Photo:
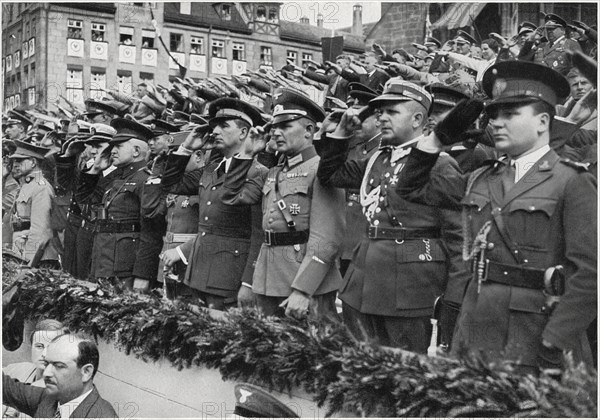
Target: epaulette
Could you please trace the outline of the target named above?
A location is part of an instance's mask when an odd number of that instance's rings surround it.
[[[39,179],[37,183],[42,186],[46,185],[46,181],[43,179]]]
[[[148,178],[145,183],[147,185],[153,185],[160,184],[161,182],[161,177],[156,177],[152,176]]]
[[[560,161],[561,162],[566,165],[575,169],[582,172],[585,171],[589,171],[589,169],[590,163],[586,163],[570,160],[572,159],[566,158],[561,158]]]
[[[24,180],[26,184],[28,184],[35,178],[32,176],[28,176],[24,178],[26,179]]]

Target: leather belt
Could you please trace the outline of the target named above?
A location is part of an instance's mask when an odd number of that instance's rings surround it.
[[[303,244],[307,242],[309,237],[309,229],[304,231],[280,232],[264,231],[264,241],[266,245],[271,246],[277,246],[292,245]]]
[[[177,233],[167,232],[164,238],[163,238],[165,243],[184,243],[194,239],[197,235],[197,233]]]
[[[441,234],[438,228],[421,229],[405,228],[380,227],[371,225],[367,228],[368,239],[379,239],[398,240],[400,241],[414,239],[428,239],[439,238]]]
[[[95,222],[90,221],[89,219],[83,216],[68,212],[67,215],[67,219],[70,223],[70,224],[74,226],[78,226],[84,228],[93,229],[95,226]]]
[[[246,229],[225,228],[220,226],[210,225],[199,223],[198,225],[199,229],[199,233],[203,232],[209,234],[228,237],[243,239],[249,239],[251,235],[251,231]]]
[[[544,277],[545,269],[527,268],[518,266],[499,263],[492,261],[486,260],[486,266],[484,271],[484,275],[481,281],[484,282],[488,281],[494,283],[537,290],[544,290]]]
[[[134,233],[140,231],[140,224],[138,223],[125,222],[105,221],[101,221],[97,223],[95,228],[95,232],[100,233]]]
[[[30,229],[31,225],[31,221],[18,221],[16,222],[11,222],[13,232],[16,232]]]

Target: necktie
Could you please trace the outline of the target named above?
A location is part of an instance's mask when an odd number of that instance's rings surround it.
[[[515,161],[509,160],[503,173],[502,178],[502,183],[504,191],[506,195],[515,184],[516,166]]]
[[[59,419],[61,418],[61,414],[60,409],[57,405],[57,408],[55,412],[54,417],[55,419]]]

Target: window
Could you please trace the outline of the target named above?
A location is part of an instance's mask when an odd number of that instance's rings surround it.
[[[133,88],[132,83],[132,77],[131,72],[122,70],[117,72],[118,92],[131,96]]]
[[[16,92],[20,92],[21,90],[21,75],[22,74],[18,73],[16,75],[16,85],[15,90]]]
[[[36,33],[36,28],[37,30],[36,23],[36,19],[34,16],[31,20],[31,36],[34,37],[35,37]]]
[[[25,37],[26,39],[29,38],[30,24],[28,20],[25,25]]]
[[[260,6],[257,8],[256,15],[256,20],[260,20],[262,21],[266,20],[266,9],[264,6]]]
[[[90,91],[89,96],[95,99],[100,99],[104,97],[104,93],[101,89],[106,89],[106,73],[104,69],[91,70],[91,78]]]
[[[227,21],[231,20],[231,6],[228,4],[222,4],[221,9],[221,16],[223,20],[227,20]]]
[[[29,84],[29,76],[28,67],[26,66],[24,66],[23,71],[23,88],[26,89],[28,88]]]
[[[78,102],[78,98],[83,98],[83,73],[81,69],[76,69],[68,68],[67,73],[66,96],[68,100]]]
[[[105,37],[106,25],[103,23],[96,23],[92,22],[91,39],[92,41],[99,42],[103,42],[105,41]]]
[[[260,58],[261,64],[269,66],[273,65],[272,64],[272,51],[271,47],[261,47],[260,52],[261,50]]]
[[[155,36],[155,31],[153,30],[149,30],[143,29],[142,32],[142,48],[154,48]]]
[[[128,45],[132,45],[133,43],[133,39],[134,29],[131,27],[120,27],[119,34],[120,32],[120,36],[119,40],[120,44]]]
[[[297,65],[297,59],[298,55],[297,51],[293,51],[289,50],[287,52],[287,60],[292,61],[294,65]]]
[[[171,33],[170,36],[170,51],[175,52],[183,52],[183,34]]]
[[[304,62],[308,60],[312,60],[313,59],[313,55],[310,53],[303,53],[302,56],[302,61]]]
[[[31,63],[30,66],[30,86],[35,86],[36,82],[35,71],[35,63]]]
[[[191,2],[181,2],[180,5],[180,14],[187,14],[187,15],[191,14]]]
[[[194,54],[204,54],[203,45],[203,38],[199,36],[193,35],[191,37],[191,53]]]
[[[154,84],[154,74],[150,73],[140,72],[139,76],[141,84],[143,82],[146,83]]]
[[[220,40],[212,40],[212,48],[211,53],[212,51],[212,57],[219,58],[225,58],[224,41]]]
[[[82,21],[78,20],[70,19],[68,19],[68,38],[81,39],[82,39]]]
[[[233,51],[233,60],[244,61],[245,61],[245,44],[243,43],[233,42],[233,47],[232,45]]]
[[[275,8],[270,8],[269,11],[268,21],[272,23],[274,23],[278,21],[278,10]]]

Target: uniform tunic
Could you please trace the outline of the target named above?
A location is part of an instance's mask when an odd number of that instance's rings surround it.
[[[288,297],[294,288],[311,296],[323,295],[338,290],[341,280],[336,264],[345,227],[344,218],[344,202],[343,191],[322,185],[316,177],[316,172],[320,158],[312,145],[293,158],[285,159],[261,178],[248,177],[253,164],[251,160],[233,159],[225,184],[226,192],[223,197],[225,203],[240,205],[262,202],[262,230],[283,233],[291,231],[277,203],[280,199],[284,200],[294,222],[296,231],[309,231],[308,242],[304,244],[273,246],[263,243],[257,261],[253,279],[253,291],[258,294],[273,297]]]
[[[340,297],[343,302],[363,314],[397,317],[420,317],[430,315],[436,298],[444,293],[447,300],[457,303],[461,302],[467,278],[466,267],[460,261],[460,217],[458,212],[410,202],[403,199],[394,191],[396,186],[405,173],[404,166],[407,159],[408,150],[397,148],[393,151],[387,148],[376,153],[369,159],[346,161],[347,141],[324,138],[323,157],[318,175],[324,184],[347,188],[362,188],[362,204],[366,218],[372,228],[402,228],[426,230],[438,233],[429,237],[403,240],[363,238],[353,254],[353,261],[345,275]],[[451,167],[458,171],[456,162],[447,155],[441,159],[434,171],[441,176]],[[393,224],[392,216],[396,219],[398,224]]]
[[[565,267],[566,290],[555,310],[549,314],[543,290],[499,283],[493,280],[507,275],[501,271],[488,274],[488,279],[479,284],[476,280],[469,282],[454,338],[457,351],[481,349],[493,356],[518,361],[525,366],[536,366],[536,359],[542,345],[542,337],[563,350],[573,350],[575,359],[591,363],[589,346],[585,336],[585,329],[596,316],[597,288],[596,260],[597,255],[596,214],[597,186],[594,178],[588,173],[580,173],[568,163],[562,162],[554,151],[550,151],[537,161],[515,185],[505,193],[501,181],[505,163],[499,162],[481,168],[470,177],[452,173],[436,183],[428,183],[428,172],[435,164],[437,156],[414,149],[406,169],[411,174],[399,188],[402,195],[413,200],[441,206],[461,204],[466,212],[467,241],[471,247],[473,238],[487,221],[492,221],[487,238],[488,244],[485,257],[493,263],[520,267],[543,273],[546,268],[560,264]],[[493,211],[504,224],[505,240],[493,216]]]
[[[366,232],[368,225],[367,221],[362,212],[362,207],[360,204],[360,195],[358,189],[346,189],[346,225],[353,228],[346,228],[343,244],[343,249],[341,258],[347,260],[351,260],[353,251],[362,238],[366,238]],[[348,160],[369,159],[377,150],[380,143],[380,136],[379,134],[373,138],[359,143],[351,143],[349,149],[348,156]]]
[[[11,221],[13,225],[13,250],[25,260],[31,261],[40,247],[46,248],[41,260],[55,260],[59,257],[57,250],[53,247],[46,247],[47,243],[53,236],[51,224],[51,204],[54,197],[54,190],[48,181],[43,177],[42,172],[38,170],[25,177],[13,206]],[[17,230],[16,223],[30,223],[30,229]]]
[[[190,157],[171,153],[161,182],[164,189],[172,194],[198,195],[199,207],[197,231],[199,235],[179,246],[181,252],[188,257],[188,266],[183,283],[196,290],[225,298],[230,303],[235,302],[247,264],[255,261],[248,257],[257,253],[251,248],[252,222],[252,209],[250,205],[238,207],[224,204],[222,199],[225,174],[216,171],[219,166],[225,165],[219,161],[210,162],[205,167],[183,173]],[[266,174],[267,168],[255,162],[247,176],[252,179],[260,179]]]
[[[103,221],[98,220],[93,244],[92,257],[91,276],[96,278],[103,277],[136,277],[147,280],[155,280],[158,268],[158,255],[162,246],[162,233],[157,227],[154,219],[142,217],[141,198],[143,186],[150,174],[147,170],[144,161],[139,161],[122,168],[117,168],[110,176],[107,183],[103,182],[103,176],[82,173],[76,196],[83,201],[94,201],[101,197],[101,207],[106,213]],[[127,232],[99,232],[100,225],[104,222],[138,227]]]
[[[544,44],[542,47],[537,49],[533,61],[536,63],[543,64],[564,75],[566,75],[572,67],[571,59],[569,57],[568,52],[581,51],[581,47],[577,41],[567,38],[563,36],[551,44],[549,42]]]

